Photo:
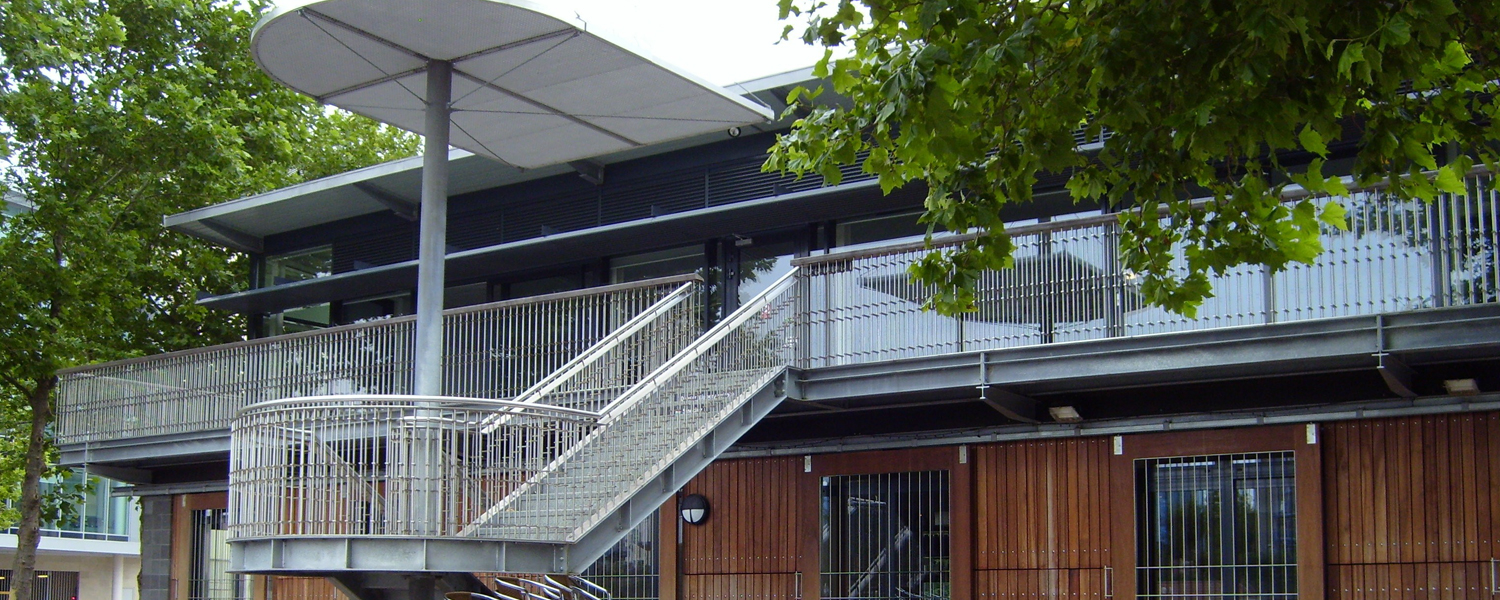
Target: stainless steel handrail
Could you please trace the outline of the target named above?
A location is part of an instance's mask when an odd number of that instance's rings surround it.
[[[600,412],[603,422],[607,423],[661,387],[663,382],[684,369],[708,350],[758,314],[770,304],[772,300],[796,284],[799,271],[794,268],[746,302],[729,317],[720,322],[678,354],[603,408]]]
[[[600,413],[585,410],[510,400],[462,397],[377,394],[349,394],[312,396],[263,401],[240,409],[239,416],[283,408],[320,405],[326,407],[369,405],[399,406],[409,403],[420,404],[425,408],[434,407],[479,408],[520,412],[542,416],[557,416],[588,421],[598,420]]]

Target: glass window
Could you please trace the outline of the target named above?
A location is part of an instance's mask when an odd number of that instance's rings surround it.
[[[230,560],[226,509],[193,510],[191,514],[190,575],[188,600],[243,600],[250,597],[249,579],[246,575],[229,573]]]
[[[837,224],[835,234],[835,245],[843,249],[849,246],[866,246],[883,245],[900,240],[910,240],[919,239],[927,233],[927,225],[918,222],[921,212],[906,213],[842,222]]]
[[[296,309],[269,315],[264,320],[264,335],[269,336],[288,334],[325,328],[332,324],[330,305],[325,303],[318,305]]]
[[[828,599],[890,600],[916,599],[945,600],[950,598],[950,536],[947,470],[824,477],[821,482],[821,597]]]
[[[611,283],[623,283],[661,277],[693,273],[705,267],[705,254],[703,246],[690,246],[620,257],[611,261]]]
[[[50,537],[127,541],[132,533],[132,521],[136,516],[132,509],[131,498],[111,496],[112,489],[123,484],[99,477],[87,477],[80,470],[61,480],[45,480],[41,483],[44,494],[60,491],[70,494],[77,493],[60,520],[42,523],[42,535]],[[17,530],[13,527],[0,533],[13,533]]]
[[[406,293],[400,293],[348,301],[342,304],[340,314],[340,324],[349,324],[358,323],[398,316],[408,315],[414,313],[414,301],[411,295]]]
[[[1137,546],[1137,596],[1141,598],[1193,598],[1216,597],[1296,598],[1297,589],[1295,462],[1292,451],[1147,459],[1136,460]]]
[[[792,240],[765,244],[758,244],[740,249],[739,280],[737,290],[737,296],[741,305],[768,287],[791,270],[791,260],[795,257],[796,245]]]
[[[333,256],[331,246],[322,246],[317,248],[278,255],[268,256],[265,260],[265,268],[262,280],[262,286],[274,286],[332,275],[333,265]]]

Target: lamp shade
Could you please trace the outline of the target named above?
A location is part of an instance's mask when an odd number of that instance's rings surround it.
[[[710,505],[706,497],[698,494],[694,494],[684,497],[679,506],[680,513],[683,520],[689,524],[696,525],[703,523],[708,517],[710,513]]]

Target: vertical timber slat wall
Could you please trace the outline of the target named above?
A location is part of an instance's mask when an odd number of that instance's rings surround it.
[[[1392,599],[1399,598],[1490,599],[1495,585],[1491,561],[1500,549],[1500,412],[1340,422],[1323,426],[1325,460],[1324,487],[1328,598]]]
[[[974,582],[976,598],[1103,598],[1107,567],[1111,565],[1110,438],[1086,438],[1055,441],[1039,441],[975,447],[974,504],[976,557]]]
[[[800,456],[717,461],[684,487],[683,494],[700,494],[709,499],[711,514],[701,526],[681,524],[682,546],[680,550],[681,597],[697,600],[729,599],[740,600],[786,600],[799,597],[795,587],[803,556],[800,531],[812,501],[802,494],[803,464]]]

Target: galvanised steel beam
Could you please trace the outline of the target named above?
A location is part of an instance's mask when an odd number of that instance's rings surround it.
[[[238,540],[230,546],[230,572],[289,575],[324,575],[343,572],[471,572],[551,573],[559,571],[560,557],[566,554],[564,547],[557,544],[452,538],[400,538],[365,536],[332,537],[307,536],[296,538]]]
[[[1155,384],[1175,384],[1291,374],[1368,370],[1373,373],[1381,364],[1381,354],[1397,357],[1415,369],[1426,363],[1500,356],[1500,305],[1475,305],[1380,315],[1326,319],[960,353],[807,370],[801,384],[804,400],[815,402],[857,401],[862,398],[990,387],[1029,395],[1086,391]]]

